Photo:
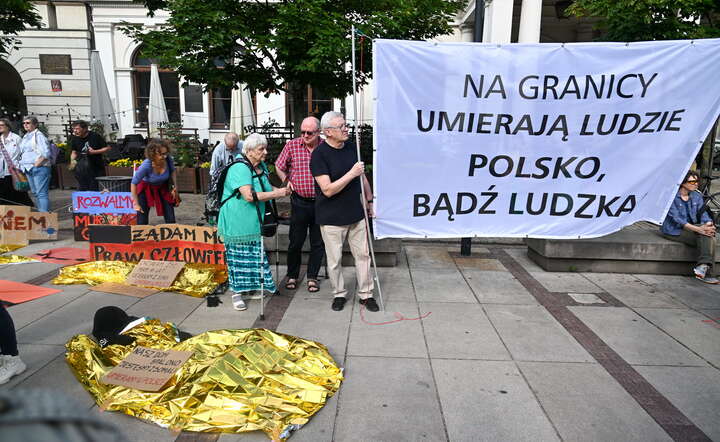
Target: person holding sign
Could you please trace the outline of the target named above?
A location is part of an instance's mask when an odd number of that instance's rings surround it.
[[[349,140],[348,127],[342,114],[337,112],[327,112],[322,116],[321,126],[326,138],[313,152],[310,165],[316,184],[315,217],[320,227],[325,246],[329,278],[333,287],[334,297],[331,310],[340,311],[344,308],[347,291],[344,286],[341,261],[343,244],[346,236],[355,262],[359,301],[367,310],[375,312],[380,309],[373,296],[373,282],[370,271],[371,262],[370,258],[363,204],[361,200],[361,185],[365,187],[365,195],[370,199],[373,194],[364,172],[364,163],[358,160],[356,149]],[[372,200],[368,199],[367,204],[370,217],[372,215]]]
[[[176,181],[176,170],[172,159],[169,154],[171,146],[167,140],[151,139],[145,150],[146,158],[134,173],[131,183],[131,192],[134,204],[134,208],[137,212],[137,225],[145,225],[149,224],[149,207],[155,207],[158,216],[163,216],[165,223],[176,223],[174,209],[181,201],[174,185]]]
[[[96,177],[105,175],[105,168],[102,154],[110,150],[110,149],[103,137],[96,133],[88,130],[88,122],[81,120],[77,120],[72,123],[73,135],[71,142],[72,149],[71,156],[70,169],[75,171],[75,175],[78,180],[78,191],[99,191]]]
[[[716,228],[707,212],[700,210],[703,205],[703,196],[698,190],[699,175],[695,171],[689,170],[684,179],[661,227],[661,231],[664,237],[673,241],[681,242],[697,248],[698,255],[696,265],[693,270],[697,279],[710,284],[719,284],[720,280],[712,276],[714,272],[715,256],[715,240]]]
[[[0,147],[4,147],[4,152],[0,152],[0,196],[2,204],[24,205],[32,207],[33,203],[26,191],[17,191],[13,185],[12,172],[11,168],[16,166],[22,152],[19,148],[21,138],[16,134],[11,131],[11,123],[9,119],[5,118],[0,118]]]
[[[218,231],[225,245],[229,285],[233,293],[232,300],[235,310],[246,310],[247,306],[242,297],[243,293],[260,290],[262,280],[262,287],[273,294],[276,290],[268,259],[263,247],[260,214],[265,214],[265,202],[274,199],[289,195],[291,187],[273,188],[268,180],[268,170],[264,162],[267,155],[267,139],[262,135],[254,133],[246,138],[242,148],[245,161],[238,161],[228,169],[223,188],[222,201],[226,201],[221,207],[218,220]]]
[[[49,142],[45,135],[38,128],[39,122],[35,116],[28,116],[23,119],[23,125],[25,133],[20,143],[20,157],[18,168],[25,172],[27,176],[31,191],[37,199],[37,208],[39,212],[48,212],[50,209],[50,204],[48,192],[51,174]]]

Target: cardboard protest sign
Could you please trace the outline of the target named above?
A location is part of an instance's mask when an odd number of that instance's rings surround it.
[[[82,192],[72,192],[72,208],[74,213],[82,213],[93,214],[110,213],[121,214],[119,213],[131,214],[135,214],[132,196],[131,192],[98,192],[82,191]]]
[[[91,254],[94,260],[138,262],[143,259],[225,265],[225,250],[215,227],[202,227],[174,224],[162,224],[155,226],[133,226],[89,225],[89,233]]]
[[[170,287],[177,276],[184,266],[184,262],[168,261],[158,261],[143,259],[138,264],[127,277],[126,282],[129,284],[139,286],[146,286],[164,288]]]
[[[137,224],[136,212],[133,207],[132,193],[127,192],[73,192],[72,199],[74,233],[76,241],[89,241],[88,226],[92,224],[125,225],[133,225]]]
[[[48,240],[57,239],[58,227],[58,219],[57,214],[45,212],[31,212],[29,207],[12,205],[14,206],[0,206],[0,218],[2,221],[0,225],[0,244],[8,244],[27,245],[30,240]]]
[[[157,293],[157,290],[151,288],[141,287],[126,284],[111,282],[105,282],[92,288],[93,291],[123,295],[140,298],[144,298]]]
[[[135,212],[132,213],[101,213],[97,214],[81,213],[74,213],[73,216],[74,233],[76,241],[89,241],[89,232],[88,227],[92,224],[119,225],[137,225],[137,216]]]
[[[160,350],[138,346],[130,353],[116,366],[105,375],[100,381],[106,384],[119,385],[143,391],[159,391],[185,362],[191,357],[191,351]]]
[[[720,83],[717,79],[717,62],[720,58],[720,39],[713,39],[617,43],[509,44],[447,43],[378,39],[373,43],[375,118],[374,122],[375,234],[379,237],[439,238],[472,237],[589,238],[606,235],[638,221],[662,223],[686,173],[720,113]]]

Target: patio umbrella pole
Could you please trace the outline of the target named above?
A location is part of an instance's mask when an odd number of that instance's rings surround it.
[[[361,189],[362,201],[365,223],[366,235],[368,242],[371,261],[374,273],[374,279],[377,290],[381,308],[383,312],[385,311],[384,300],[383,302],[382,291],[378,275],[373,243],[367,207],[367,199],[365,193],[363,177],[358,177],[361,181]],[[354,23],[351,27],[352,49],[352,69],[353,91],[353,107],[355,131],[355,143],[357,152],[358,160],[360,160],[361,156],[359,138],[359,133],[357,97],[357,92],[355,62],[356,55],[355,42],[355,35],[356,33]]]

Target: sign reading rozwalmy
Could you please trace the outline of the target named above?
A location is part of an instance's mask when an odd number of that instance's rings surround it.
[[[130,192],[102,192],[81,191],[72,193],[73,220],[75,241],[89,241],[88,227],[92,224],[125,225],[137,225],[137,217],[134,209],[132,196]]]
[[[577,238],[603,236],[640,220],[661,223],[678,187],[720,111],[720,83],[716,77],[720,66],[720,39],[629,43],[532,44],[512,45],[417,42],[377,40],[374,49],[374,77],[376,81],[375,146],[376,219],[374,231],[378,237],[445,237],[490,236],[553,238]]]

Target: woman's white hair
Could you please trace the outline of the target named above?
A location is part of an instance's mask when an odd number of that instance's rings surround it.
[[[254,150],[262,146],[267,146],[268,143],[266,138],[263,134],[253,133],[248,135],[244,141],[242,149],[242,153],[246,155],[249,151]]]
[[[321,119],[320,126],[321,130],[323,130],[330,126],[331,126],[332,119],[333,120],[337,118],[344,118],[343,114],[339,112],[331,111],[329,111],[324,114],[323,115]]]

